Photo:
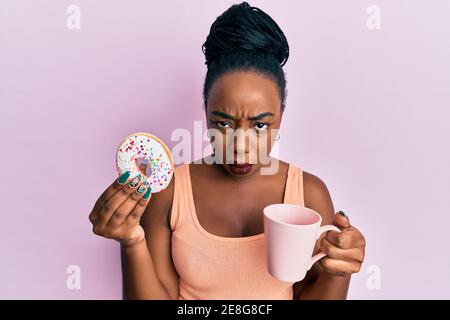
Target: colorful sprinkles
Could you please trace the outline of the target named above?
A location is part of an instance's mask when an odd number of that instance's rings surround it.
[[[160,139],[150,134],[142,132],[132,134],[125,138],[118,148],[116,158],[116,167],[119,175],[126,171],[131,171],[130,178],[134,177],[139,173],[144,173],[139,169],[139,165],[146,164],[147,168],[144,176],[152,189],[152,193],[160,192],[168,186],[173,176],[173,160],[169,150]]]

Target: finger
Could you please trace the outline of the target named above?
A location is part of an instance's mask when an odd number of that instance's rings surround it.
[[[151,198],[151,188],[149,187],[142,198],[137,203],[133,210],[128,216],[125,221],[123,225],[125,227],[132,227],[138,224]]]
[[[97,200],[89,216],[89,221],[94,222],[98,217],[98,213],[99,209],[103,207],[108,199],[112,197],[118,191],[125,186],[128,180],[130,175],[130,171],[126,171],[121,175],[107,188],[105,190],[100,196]]]
[[[142,174],[146,176],[147,174],[147,165],[145,163],[141,163],[139,166],[139,168]]]
[[[104,196],[105,201],[112,197],[115,194],[120,190],[125,187],[126,187],[128,182],[131,175],[131,171],[126,171],[116,179],[115,180],[105,191],[103,196]]]
[[[359,248],[343,249],[336,246],[326,239],[323,239],[320,246],[321,252],[326,253],[327,257],[336,259],[345,260],[355,260],[359,262],[364,262],[365,248],[363,247]]]
[[[338,211],[335,215],[334,220],[334,224],[344,230],[350,227],[351,227],[351,225],[348,216],[342,211]]]
[[[352,227],[342,232],[330,231],[326,234],[325,238],[329,241],[334,245],[340,248],[344,249],[348,249],[361,247],[365,246],[365,240],[361,233],[356,228]]]
[[[117,209],[132,193],[136,191],[143,177],[139,174],[132,179],[122,188],[106,201],[102,208],[98,211],[98,218],[96,222],[99,226],[99,228],[103,228]]]
[[[114,212],[106,224],[106,227],[111,228],[117,228],[121,226],[132,212],[137,203],[139,202],[146,193],[148,188],[148,183],[145,179],[136,189]]]
[[[329,257],[325,257],[320,260],[320,261],[322,265],[325,269],[328,272],[334,274],[340,274],[338,275],[357,273],[359,272],[362,264],[360,262],[353,260],[350,261],[330,258]]]

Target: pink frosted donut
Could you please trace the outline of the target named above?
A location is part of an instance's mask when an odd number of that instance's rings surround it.
[[[159,192],[165,189],[169,184],[173,175],[173,159],[170,150],[160,139],[153,135],[143,132],[136,132],[126,137],[117,149],[116,156],[116,166],[119,176],[126,171],[130,171],[130,180],[141,173],[148,182],[151,188],[151,193]],[[146,173],[139,167],[143,163],[147,165]]]

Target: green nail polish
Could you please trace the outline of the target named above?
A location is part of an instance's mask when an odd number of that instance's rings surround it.
[[[127,171],[125,172],[119,177],[118,182],[120,184],[124,184],[128,179],[130,175],[130,171]]]
[[[137,180],[135,177],[134,179],[130,181],[129,186],[133,188],[137,186],[138,182],[135,180]]]
[[[151,193],[151,188],[149,187],[147,191],[143,197],[144,200],[148,199]]]
[[[345,217],[346,217],[346,214],[342,211],[340,210],[338,213]]]
[[[137,190],[136,192],[139,194],[142,194],[144,192],[145,188],[145,187],[141,185]]]

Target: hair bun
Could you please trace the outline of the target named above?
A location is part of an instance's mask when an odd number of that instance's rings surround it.
[[[205,64],[209,65],[213,61],[220,56],[224,54],[241,51],[246,51],[266,53],[274,56],[282,67],[287,61],[289,56],[289,48],[287,40],[284,34],[278,25],[270,16],[260,9],[255,7],[251,7],[246,1],[241,3],[233,5],[218,17],[211,26],[209,34],[202,48],[206,60]]]

